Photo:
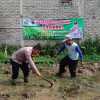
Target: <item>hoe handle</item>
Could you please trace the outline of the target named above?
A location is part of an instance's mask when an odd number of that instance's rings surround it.
[[[51,85],[50,87],[54,86],[53,85],[53,83],[46,78],[42,76],[40,76],[41,78],[49,82]]]

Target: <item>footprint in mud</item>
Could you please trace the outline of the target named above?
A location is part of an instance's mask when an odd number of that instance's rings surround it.
[[[6,70],[5,69],[4,74],[11,74],[11,72]]]
[[[54,83],[49,83],[51,84],[47,86],[47,85],[42,84],[38,85],[43,88],[52,88]]]
[[[47,85],[40,84],[39,86],[43,88],[49,88],[51,86],[45,86]]]
[[[0,100],[9,100],[10,96],[9,94],[0,94]]]
[[[45,85],[41,84],[38,86],[43,87],[47,87]]]

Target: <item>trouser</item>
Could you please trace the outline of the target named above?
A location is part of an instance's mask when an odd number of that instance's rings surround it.
[[[65,72],[66,65],[67,66],[68,66],[71,77],[71,78],[76,77],[76,71],[78,60],[72,60],[67,56],[65,57],[61,60],[59,66],[60,64],[59,69],[59,73],[61,73],[61,74]]]
[[[23,72],[24,78],[29,76],[29,68],[28,63],[24,62],[21,64],[17,63],[12,60],[11,59],[12,71],[12,79],[17,79],[19,74],[19,67]]]

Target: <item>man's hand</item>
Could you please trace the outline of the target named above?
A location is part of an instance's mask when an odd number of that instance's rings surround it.
[[[38,75],[36,76],[42,76],[40,73],[40,72],[35,73]]]
[[[81,67],[83,66],[83,61],[81,60],[79,61],[78,62],[78,66]]]
[[[40,72],[39,71],[35,72],[36,71],[32,70],[32,73],[38,75],[36,76],[41,76]]]
[[[81,59],[80,63],[82,67],[83,65],[83,61]]]

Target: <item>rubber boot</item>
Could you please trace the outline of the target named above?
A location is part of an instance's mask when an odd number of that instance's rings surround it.
[[[62,77],[62,73],[59,72],[55,74],[57,75],[55,76]]]
[[[28,83],[28,77],[24,77],[24,83]]]

